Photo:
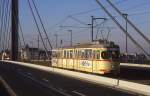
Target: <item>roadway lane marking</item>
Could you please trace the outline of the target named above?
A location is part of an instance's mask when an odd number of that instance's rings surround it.
[[[73,92],[74,93],[81,96],[87,96],[83,94],[79,92],[78,92],[75,90],[71,92]]]
[[[49,82],[49,80],[45,78],[41,79],[46,82]]]
[[[20,72],[17,73],[27,78],[32,80],[33,81],[37,83],[50,89],[63,95],[64,96],[73,96],[71,95],[66,93],[51,86],[47,85],[47,84],[36,79],[32,77],[27,75],[27,74]]]

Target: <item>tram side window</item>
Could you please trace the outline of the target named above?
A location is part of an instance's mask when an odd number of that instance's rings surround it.
[[[88,59],[88,50],[85,50],[84,58],[87,59]]]
[[[90,59],[92,56],[92,50],[90,49],[86,49],[85,52],[85,57],[86,59]]]
[[[73,50],[70,50],[70,59],[74,58],[73,57]]]
[[[69,53],[69,51],[67,51],[67,58],[70,58]]]
[[[85,57],[85,53],[83,49],[81,52],[81,58],[84,59]]]
[[[81,51],[79,49],[77,58],[81,58]]]
[[[74,53],[74,58],[79,58],[77,57],[78,55],[78,51],[76,49]]]
[[[94,49],[93,51],[93,59],[97,58],[96,57],[96,53],[95,55],[96,51]]]
[[[92,49],[89,49],[88,54],[88,58],[91,59],[92,57]]]
[[[66,58],[67,57],[66,52],[64,49],[64,58]]]

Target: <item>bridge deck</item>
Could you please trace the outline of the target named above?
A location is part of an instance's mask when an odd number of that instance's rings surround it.
[[[88,74],[77,72],[66,70],[56,68],[48,67],[37,65],[26,63],[19,62],[9,61],[3,61],[3,62],[15,64],[28,67],[33,68],[39,69],[45,71],[49,72],[53,72],[59,74],[71,77],[82,80],[87,81],[92,83],[101,84],[109,86],[116,88],[122,89],[124,90],[133,91],[138,93],[141,94],[141,93],[146,95],[150,95],[150,90],[149,92],[150,86],[142,84],[131,82],[123,80],[119,80],[119,85],[117,85],[118,81],[118,79],[111,78],[100,76]]]

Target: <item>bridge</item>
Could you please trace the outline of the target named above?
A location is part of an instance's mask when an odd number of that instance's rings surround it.
[[[127,18],[128,14],[122,14],[121,10],[115,6],[120,3],[115,4],[110,0],[105,0],[109,5],[111,7],[124,19],[126,23],[125,27],[117,20],[117,16],[113,16],[109,11],[111,11],[99,0],[93,0],[97,5],[99,7],[98,10],[101,9],[107,14],[110,20],[112,20],[121,31],[126,36],[125,40],[125,52],[119,54],[120,58],[120,67],[119,74],[115,75],[109,74],[103,75],[71,69],[69,70],[62,68],[57,68],[52,66],[51,53],[53,48],[63,48],[63,43],[65,40],[60,40],[60,44],[58,44],[58,34],[54,34],[55,39],[53,43],[51,38],[48,34],[37,6],[36,1],[32,0],[26,0],[32,17],[37,30],[38,37],[36,41],[37,43],[37,47],[32,47],[34,46],[33,42],[30,42],[32,46],[31,48],[25,40],[22,26],[19,17],[19,0],[0,0],[0,36],[1,34],[0,43],[1,47],[0,62],[0,94],[4,94],[1,96],[98,96],[102,95],[111,96],[150,96],[150,57],[149,50],[145,49],[143,45],[135,39],[133,35],[129,31],[133,31],[141,37],[145,43],[149,48],[150,42],[149,36],[145,35],[132,21]],[[100,25],[108,20],[108,18],[99,18],[91,16],[92,20],[91,24],[86,24],[73,16],[84,14],[91,11],[89,9],[88,11],[70,15],[66,17],[86,26],[82,27],[78,26],[75,26],[76,29],[83,28],[91,28],[91,33],[90,37],[92,42],[98,40],[98,34],[100,28],[106,28]],[[139,50],[139,54],[130,54],[128,47],[128,41],[131,41],[134,45]],[[73,46],[73,35],[72,30],[68,30],[70,36],[69,46]],[[109,40],[109,31],[105,39],[101,29],[102,40]],[[68,26],[63,26],[60,24],[59,28],[73,28],[74,26],[70,25]],[[101,24],[94,24],[97,23],[97,19],[102,20]],[[96,27],[97,28],[96,39],[94,34]],[[132,27],[132,30],[128,30],[128,26]],[[20,46],[23,45],[23,47]]]

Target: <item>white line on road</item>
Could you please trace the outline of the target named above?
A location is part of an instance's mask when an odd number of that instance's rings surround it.
[[[49,80],[45,78],[41,79],[46,82],[49,82]]]
[[[74,93],[81,96],[87,96],[83,94],[79,92],[78,92],[75,90],[71,92],[73,92]]]
[[[36,82],[42,85],[43,86],[44,86],[53,90],[65,96],[71,96],[71,95],[64,92],[55,88],[50,86],[45,83],[38,80],[30,76],[20,72],[18,72],[19,74],[28,78],[34,81],[35,82]]]

